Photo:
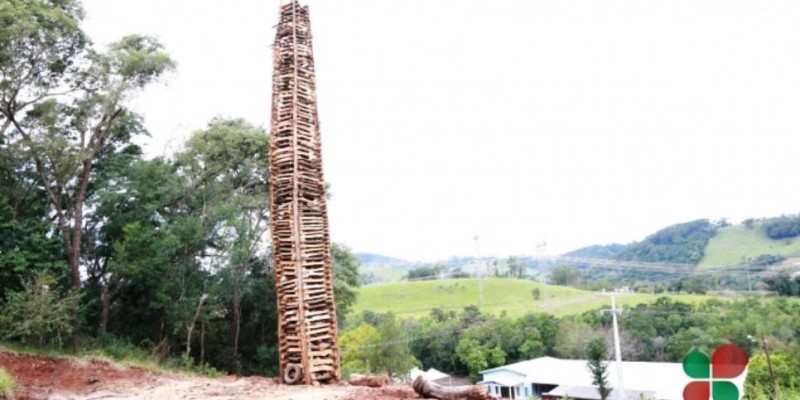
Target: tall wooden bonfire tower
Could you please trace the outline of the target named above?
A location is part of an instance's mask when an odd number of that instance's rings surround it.
[[[275,269],[279,334],[279,358],[281,375],[284,382],[290,384],[300,383],[307,384],[332,382],[339,379],[339,355],[337,341],[337,325],[333,292],[330,245],[326,201],[325,182],[323,178],[312,41],[308,6],[301,6],[296,0],[281,5],[274,46],[273,94],[270,139],[271,227],[273,259]]]

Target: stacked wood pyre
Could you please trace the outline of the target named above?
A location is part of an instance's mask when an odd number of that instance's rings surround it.
[[[273,96],[270,141],[271,225],[273,260],[275,268],[279,327],[279,357],[281,376],[285,383],[296,384],[328,383],[339,379],[339,353],[337,345],[337,325],[333,293],[325,184],[322,169],[319,125],[317,111],[312,40],[308,8],[294,0],[281,6],[274,46]]]

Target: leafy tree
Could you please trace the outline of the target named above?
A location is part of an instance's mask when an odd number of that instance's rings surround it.
[[[56,283],[62,287],[67,280],[67,267],[60,239],[49,234],[52,226],[48,213],[48,202],[43,190],[39,187],[33,166],[17,148],[0,145],[0,300],[6,297],[6,293],[22,290],[24,282],[33,279],[38,273],[45,272],[53,276],[63,278]]]
[[[58,233],[63,249],[60,253],[69,265],[69,282],[74,292],[81,286],[80,273],[84,248],[85,206],[99,186],[121,165],[129,162],[141,152],[131,141],[133,136],[144,133],[140,118],[126,109],[126,104],[132,94],[153,81],[174,65],[156,40],[139,36],[128,36],[110,46],[107,51],[100,53],[93,51],[79,25],[84,13],[77,1],[34,1],[12,1],[0,10],[0,103],[0,139],[5,143],[10,154],[19,154],[27,160],[21,167],[34,173],[28,178],[40,188],[49,208],[45,212],[55,214],[55,224],[41,237],[53,237],[50,232]],[[36,261],[35,257],[24,262]]]
[[[74,314],[70,311],[75,309],[79,300],[78,294],[74,292],[63,294],[58,291],[55,283],[55,279],[45,273],[40,273],[31,281],[24,284],[23,290],[10,293],[0,312],[0,336],[5,340],[19,340],[26,343],[29,339],[34,338],[39,346],[47,344],[56,344],[60,347],[64,337],[70,335],[72,331]]]
[[[749,359],[747,377],[745,383],[745,393],[750,393],[763,392],[768,393],[770,397],[776,398],[772,388],[771,377],[765,354],[760,353],[753,356]],[[776,380],[782,389],[795,389],[800,387],[800,378],[797,373],[800,368],[800,362],[794,354],[790,354],[779,352],[770,355],[770,359],[775,373]]]
[[[514,278],[522,278],[525,276],[526,268],[525,266],[519,258],[511,256],[506,261],[508,272],[508,276]]]
[[[602,400],[606,400],[612,390],[608,378],[608,363],[605,361],[607,356],[608,350],[605,340],[602,338],[597,338],[588,343],[587,349],[588,359],[587,364],[592,376],[592,382],[597,388],[599,394]]]
[[[770,290],[775,292],[782,296],[800,296],[800,280],[798,277],[792,278],[786,273],[782,273],[776,276],[768,278],[764,280]]]
[[[444,266],[440,265],[435,265],[431,266],[424,266],[412,269],[406,275],[406,279],[411,280],[433,280],[438,279],[440,274],[444,271]]]
[[[340,326],[344,326],[346,316],[355,304],[357,297],[356,289],[360,286],[359,272],[360,262],[350,249],[345,246],[334,243],[331,248],[332,252],[332,262],[334,286],[334,295],[336,306],[337,320]]]
[[[560,336],[555,350],[558,356],[569,359],[587,359],[587,350],[591,341],[603,336],[599,332],[587,322],[571,320],[564,320],[559,322],[559,328]]]
[[[391,377],[401,376],[401,374],[405,374],[412,366],[418,363],[410,352],[407,344],[403,339],[407,336],[408,332],[404,327],[404,323],[396,318],[392,312],[383,315],[378,324],[377,329],[381,340],[376,361],[375,370],[385,372]]]
[[[574,267],[561,265],[563,266],[558,266],[553,269],[550,274],[550,280],[551,284],[565,286],[574,286],[579,282],[580,278],[580,273]]]
[[[368,324],[362,322],[359,326],[342,335],[339,340],[340,347],[342,348],[342,369],[343,375],[347,376],[353,373],[371,373],[373,367],[380,365],[379,357],[380,333],[376,328]]]
[[[497,346],[491,347],[481,343],[474,339],[467,338],[460,340],[456,348],[456,354],[460,361],[466,365],[470,373],[470,379],[476,380],[479,372],[486,369],[491,366],[496,366],[505,364],[506,356],[502,349]]]
[[[764,222],[764,230],[767,236],[773,239],[783,239],[792,238],[800,235],[800,215],[795,216],[784,216],[770,219]]]

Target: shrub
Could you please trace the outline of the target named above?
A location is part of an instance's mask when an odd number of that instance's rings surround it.
[[[50,344],[62,345],[62,338],[71,334],[73,330],[73,320],[80,296],[76,293],[62,294],[56,289],[56,280],[51,276],[45,273],[40,273],[31,281],[25,283],[22,291],[9,293],[0,313],[0,338],[8,340],[26,343],[31,339],[36,339],[39,346]]]
[[[0,368],[0,398],[13,398],[15,387],[15,382],[13,377],[8,373],[4,369]]]

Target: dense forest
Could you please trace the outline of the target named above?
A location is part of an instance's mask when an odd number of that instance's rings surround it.
[[[142,116],[130,110],[130,100],[146,86],[163,81],[175,65],[158,40],[142,35],[127,35],[103,49],[95,48],[80,26],[84,12],[76,0],[9,0],[0,7],[0,341],[40,346],[63,346],[77,351],[99,348],[111,354],[143,351],[163,362],[186,367],[199,366],[239,373],[274,374],[277,365],[275,293],[268,251],[268,136],[265,130],[238,119],[215,119],[191,136],[177,152],[165,157],[145,158],[140,145],[149,136]],[[333,246],[337,310],[343,318],[355,300],[354,288],[358,285],[358,261],[347,248]]]
[[[459,376],[469,376],[474,380],[480,379],[479,372],[494,367],[543,356],[550,356],[575,359],[586,359],[591,341],[601,337],[612,349],[611,316],[599,309],[577,316],[557,318],[547,314],[532,313],[516,318],[483,314],[476,306],[469,306],[459,313],[433,308],[428,317],[417,319],[401,319],[390,313],[382,314],[367,312],[349,321],[349,328],[341,338],[344,372],[382,372],[398,375],[415,365],[434,368]],[[766,340],[771,353],[771,359],[784,394],[800,385],[796,371],[800,370],[800,303],[786,299],[768,300],[753,298],[734,301],[711,300],[695,305],[662,297],[652,304],[643,304],[623,312],[620,318],[620,329],[622,356],[624,360],[680,362],[691,349],[698,349],[710,353],[721,344],[733,343],[743,348],[751,359],[747,383],[748,392],[754,399],[756,394],[765,394],[771,398],[770,377],[763,347]]]
[[[662,229],[648,236],[644,240],[626,245],[616,244],[591,246],[575,250],[566,254],[567,256],[654,262],[660,262],[686,264],[696,264],[702,259],[706,245],[715,234],[718,227],[725,222],[713,223],[706,219],[702,219],[673,225]]]

